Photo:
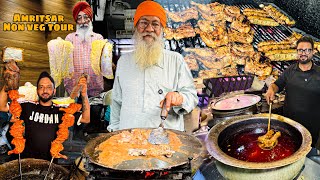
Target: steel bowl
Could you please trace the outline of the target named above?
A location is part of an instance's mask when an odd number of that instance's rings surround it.
[[[239,180],[244,179],[277,179],[281,180],[288,179],[292,179],[298,175],[303,166],[306,155],[310,151],[312,138],[308,130],[300,124],[288,118],[278,115],[272,114],[271,128],[282,131],[286,131],[292,135],[300,146],[293,154],[286,158],[280,160],[268,162],[250,162],[239,160],[230,156],[221,150],[220,145],[226,138],[238,133],[244,129],[253,127],[262,128],[260,127],[267,128],[268,114],[257,114],[255,115],[245,115],[236,117],[222,122],[214,126],[210,131],[206,139],[206,146],[209,153],[217,160],[216,165],[219,172],[227,179],[235,179]]]

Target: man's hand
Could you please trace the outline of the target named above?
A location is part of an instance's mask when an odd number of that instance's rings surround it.
[[[79,79],[77,84],[76,85],[73,89],[70,95],[70,98],[74,99],[79,95],[79,91],[82,97],[86,97],[87,95],[87,76],[82,75]]]
[[[270,86],[267,91],[265,95],[266,100],[268,104],[271,102],[273,102],[275,99],[275,92],[271,86]]]
[[[170,92],[168,93],[167,93],[165,97],[166,101],[166,110],[169,111],[172,106],[180,106],[183,102],[183,96],[177,92]],[[164,102],[164,101],[163,99],[160,103],[160,107],[162,107]]]
[[[87,78],[85,77],[81,77],[79,80],[78,85],[77,86],[81,88],[81,91],[80,92],[82,97],[88,96],[87,95]]]

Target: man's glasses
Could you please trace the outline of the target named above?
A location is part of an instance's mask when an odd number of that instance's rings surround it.
[[[304,54],[302,53],[309,54],[312,52],[312,49],[297,49],[298,54]]]
[[[77,22],[80,22],[82,18],[83,18],[85,22],[89,20],[90,18],[86,15],[81,16],[80,14],[77,18]]]
[[[160,23],[158,22],[151,22],[151,23],[147,21],[142,20],[138,22],[138,24],[139,28],[144,29],[148,27],[149,25],[150,23],[152,27],[154,30],[159,30],[160,28]]]

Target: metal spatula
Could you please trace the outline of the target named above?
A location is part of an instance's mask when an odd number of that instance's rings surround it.
[[[168,111],[166,109],[166,99],[164,99],[164,101],[161,112],[160,116],[161,120],[161,122],[158,128],[153,130],[152,131],[149,136],[148,141],[149,143],[154,144],[168,144],[169,142],[168,135],[165,131],[164,129],[164,125],[163,124],[168,115]]]

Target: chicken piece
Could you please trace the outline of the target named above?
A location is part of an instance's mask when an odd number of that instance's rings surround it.
[[[164,38],[168,40],[170,40],[174,38],[175,31],[174,30],[174,29],[167,27],[165,27],[164,30]]]
[[[11,120],[11,122],[16,122],[14,121],[19,120],[22,110],[21,105],[15,100],[11,102],[9,106],[9,111],[12,115]]]
[[[271,5],[266,5],[268,6],[264,6],[263,9],[273,18],[278,22],[281,24],[285,24],[291,26],[292,26],[296,23],[295,22],[294,20],[290,20],[287,16],[282,13],[274,7]]]
[[[274,20],[275,19],[265,17],[255,16],[247,16],[247,18],[250,22],[250,23],[259,25],[264,26],[279,26],[279,23]]]
[[[245,44],[251,44],[253,41],[253,37],[254,37],[252,33],[241,33],[237,31],[233,30],[230,30],[228,34],[229,42],[237,42]]]
[[[222,76],[226,77],[233,76],[237,76],[239,75],[238,72],[237,68],[233,67],[226,67],[222,69],[220,69],[220,74],[221,72]]]
[[[236,6],[227,6],[224,8],[224,12],[226,16],[226,20],[229,22],[234,22],[232,21],[239,20],[237,21],[242,22],[244,20],[244,16],[240,14],[240,8]]]
[[[250,25],[248,24],[250,23],[243,23],[239,21],[233,21],[230,26],[230,28],[242,33],[249,33],[251,29]]]
[[[243,14],[246,16],[256,16],[267,17],[269,16],[267,12],[265,10],[253,8],[247,8],[243,9]]]
[[[203,20],[199,20],[197,23],[197,24],[199,27],[201,31],[206,32],[210,32],[214,30],[214,26],[212,22],[213,21]]]
[[[213,48],[217,48],[218,47],[227,45],[229,43],[228,36],[226,34],[222,34],[217,37],[213,36],[212,34],[200,31],[200,33],[199,33],[201,38],[205,44],[209,47]]]
[[[195,31],[193,27],[190,23],[186,23],[188,24],[184,24],[178,27],[175,31],[174,35],[174,39],[178,40],[184,38],[194,37],[196,35]]]
[[[169,145],[160,144],[162,145],[158,145],[155,147],[150,148],[147,152],[147,155],[150,156],[155,156],[153,157],[162,156],[171,157],[175,151],[172,151]]]
[[[314,42],[314,47],[319,53],[320,51],[320,42]]]
[[[198,18],[198,12],[195,7],[187,9],[184,11],[174,13],[167,11],[168,16],[172,21],[177,22],[185,22],[189,20],[193,19],[197,20]]]
[[[199,68],[196,57],[192,54],[190,54],[186,56],[185,55],[184,59],[188,66],[190,70],[197,71],[199,70]]]
[[[82,105],[80,104],[75,103],[71,103],[67,108],[59,108],[60,111],[63,111],[69,114],[73,114],[80,111],[82,107]]]
[[[132,156],[146,156],[147,154],[147,149],[128,149],[128,154]]]
[[[192,1],[189,3],[193,6],[197,7],[198,10],[202,13],[209,14],[211,13],[211,9],[210,5],[206,4],[203,4],[197,3],[193,1]]]
[[[211,7],[211,13],[213,14],[217,14],[224,13],[224,8],[225,10],[226,5],[218,3],[219,2],[214,2],[216,3],[212,3],[208,5]]]
[[[63,128],[59,127],[59,129],[56,134],[57,134],[57,138],[54,140],[58,143],[62,143],[61,144],[66,140],[68,139],[69,132],[68,128]]]
[[[67,156],[60,154],[60,153],[64,148],[62,144],[57,142],[58,141],[54,141],[51,143],[51,147],[50,152],[52,157],[55,158],[61,158],[68,159]]]
[[[27,141],[23,138],[12,138],[14,139],[10,142],[16,147],[13,150],[9,151],[8,150],[8,155],[14,154],[18,154],[22,153],[25,147],[25,141]]]
[[[268,52],[274,50],[281,50],[290,49],[295,47],[295,44],[291,43],[293,44],[278,44],[266,46],[258,47],[258,51],[263,52]]]
[[[212,69],[208,70],[200,70],[198,76],[199,78],[204,79],[208,79],[213,78],[220,77],[222,76],[218,75],[219,73],[219,69]]]
[[[247,60],[251,59],[250,58],[249,56],[240,56],[233,53],[231,53],[232,63],[232,64],[237,65],[245,65]]]
[[[68,128],[69,127],[73,126],[74,125],[74,121],[75,119],[74,115],[66,113],[62,118],[63,123],[62,124]]]
[[[296,49],[287,49],[283,50],[275,50],[264,53],[266,54],[264,55],[272,61],[285,61],[296,60],[297,58],[297,56]]]
[[[188,52],[196,54],[199,56],[210,57],[210,56],[214,56],[215,54],[213,50],[214,49],[208,48],[186,48],[185,47],[184,52]]]
[[[277,131],[275,134],[273,130],[269,130],[265,135],[258,137],[259,148],[260,146],[263,149],[271,149],[275,147],[273,146],[276,146],[278,139],[281,135],[281,132]]]
[[[11,135],[12,136],[15,138],[23,138],[23,134],[25,130],[25,127],[23,125],[24,121],[22,120],[17,120],[17,122],[16,120],[10,128],[9,132]]]
[[[260,53],[256,53],[253,58],[247,60],[245,66],[245,72],[249,73],[254,74],[261,77],[262,76],[267,76],[271,74],[272,72],[272,65],[269,63],[261,63],[259,62],[260,58]]]
[[[253,46],[250,44],[240,44],[242,45],[234,43],[232,44],[231,53],[232,53],[238,56],[246,56],[253,57],[255,53]]]

